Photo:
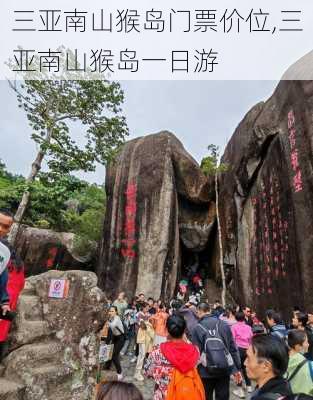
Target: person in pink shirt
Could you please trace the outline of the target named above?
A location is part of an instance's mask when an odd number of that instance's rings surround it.
[[[248,393],[252,392],[251,382],[247,375],[245,366],[244,362],[247,356],[247,350],[251,343],[253,335],[252,328],[246,324],[245,319],[245,315],[242,311],[235,313],[235,316],[237,323],[231,326],[231,329],[234,339],[239,351],[241,360],[241,366]],[[245,398],[245,393],[242,386],[242,383],[238,384],[238,389],[234,390],[233,393],[240,398]]]

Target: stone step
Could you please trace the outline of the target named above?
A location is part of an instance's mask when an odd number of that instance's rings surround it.
[[[41,382],[52,383],[62,383],[64,380],[64,378],[68,377],[71,372],[69,369],[61,365],[52,364],[42,365],[38,367],[34,368],[31,368],[30,373],[33,379],[34,379],[38,382],[43,383]]]
[[[25,386],[21,384],[16,383],[3,378],[0,378],[0,400],[23,400],[24,398],[25,390]]]
[[[5,368],[3,364],[0,364],[0,377],[3,377]]]
[[[18,318],[17,323],[16,341],[18,345],[19,344],[31,343],[37,340],[38,342],[42,338],[50,335],[51,331],[49,325],[47,321],[29,321]]]
[[[60,363],[63,358],[63,348],[61,344],[56,342],[51,342],[36,344],[31,344],[25,345],[17,349],[9,354],[5,361],[6,370],[5,371],[5,377],[16,376],[20,376],[25,373],[39,366],[51,365],[50,364],[55,357],[59,355]]]

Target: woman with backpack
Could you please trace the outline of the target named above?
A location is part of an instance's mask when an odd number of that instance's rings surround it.
[[[307,336],[305,331],[297,330],[291,330],[288,334],[289,358],[287,373],[287,378],[294,394],[302,393],[304,394],[313,395],[313,362],[306,359],[303,354],[307,353],[309,345]]]
[[[205,400],[205,394],[204,389],[196,368],[200,355],[197,347],[187,342],[185,338],[186,323],[182,315],[175,313],[168,318],[166,325],[169,335],[169,339],[166,343],[162,343],[153,350],[148,359],[145,366],[145,373],[146,377],[155,379],[155,388],[153,400]]]

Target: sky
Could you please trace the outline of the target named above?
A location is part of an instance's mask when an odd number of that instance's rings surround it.
[[[166,130],[170,131],[178,137],[188,152],[199,162],[206,154],[208,144],[216,144],[223,150],[235,129],[248,111],[258,102],[267,100],[274,90],[278,82],[270,81],[122,81],[121,85],[124,91],[125,99],[123,110],[130,133],[128,140],[137,137]],[[36,153],[36,145],[30,138],[31,132],[24,111],[18,108],[16,96],[6,81],[0,81],[0,91],[1,105],[0,110],[1,132],[0,158],[6,164],[8,171],[27,176]],[[99,165],[94,173],[78,173],[77,176],[91,183],[103,184],[105,177],[105,170],[104,166]],[[80,125],[76,125],[72,133],[74,139],[79,143],[83,143],[83,132]]]

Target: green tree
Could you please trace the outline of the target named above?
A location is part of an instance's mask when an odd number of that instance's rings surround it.
[[[94,171],[96,161],[104,165],[111,160],[115,151],[123,142],[128,132],[125,119],[121,114],[121,106],[124,96],[119,83],[101,80],[24,80],[22,84],[9,81],[10,87],[16,92],[19,105],[26,113],[29,124],[32,129],[31,137],[36,143],[38,147],[38,152],[32,164],[30,173],[26,179],[26,187],[15,216],[16,224],[11,233],[11,241],[14,242],[17,232],[18,226],[21,222],[30,200],[31,192],[30,186],[36,179],[45,159],[49,170],[55,173],[68,174],[73,171],[81,170],[86,171]],[[80,121],[85,128],[85,135],[86,143],[83,148],[79,147],[74,138],[76,128],[71,122]]]
[[[219,147],[213,144],[209,144],[208,149],[209,155],[202,159],[200,167],[206,176],[214,176],[215,187],[216,209],[217,222],[218,230],[219,256],[219,261],[221,274],[222,284],[222,304],[224,308],[226,304],[226,284],[224,267],[223,256],[223,251],[222,236],[220,220],[219,207],[219,197],[218,180],[219,174],[225,172],[229,167],[225,164],[220,162],[220,152]]]

